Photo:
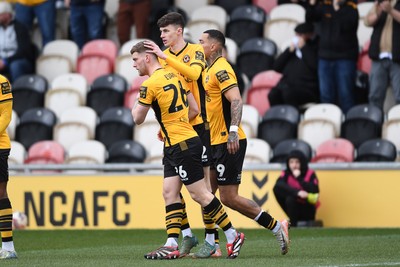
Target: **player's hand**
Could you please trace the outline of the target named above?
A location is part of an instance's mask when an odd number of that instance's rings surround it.
[[[158,57],[164,60],[166,59],[166,56],[157,44],[152,41],[144,41],[144,44],[146,48],[148,48],[147,52],[152,53],[154,53]]]
[[[229,132],[229,133],[227,145],[228,152],[231,154],[235,154],[239,149],[239,144],[238,133],[233,131]]]

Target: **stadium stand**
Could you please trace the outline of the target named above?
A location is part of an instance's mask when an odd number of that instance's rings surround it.
[[[391,142],[396,146],[396,150],[400,152],[400,104],[398,104],[389,109],[387,116],[387,120],[384,122],[382,132],[382,138]]]
[[[15,110],[12,110],[11,120],[7,128],[6,127],[6,131],[11,141],[15,139],[15,136],[16,128],[19,122],[19,117]]]
[[[301,23],[305,21],[305,9],[301,5],[293,3],[289,3],[287,4],[283,4],[275,6],[269,13],[269,18],[270,20],[281,19],[291,19],[296,21],[299,23]]]
[[[237,59],[237,65],[240,71],[246,74],[250,80],[258,73],[265,70],[271,70],[273,66],[274,60],[278,52],[277,45],[272,40],[263,38],[252,38],[247,40],[240,46],[240,50]]]
[[[11,148],[10,154],[8,159],[8,163],[11,164],[22,164],[25,162],[26,154],[26,150],[24,146],[20,143],[16,141],[12,140],[11,139],[11,144],[12,150]]]
[[[87,95],[87,106],[93,108],[99,116],[107,109],[113,107],[122,107],[124,103],[124,96],[128,86],[126,80],[121,76],[117,74],[108,74],[99,77],[95,79],[92,85],[90,90]]]
[[[321,144],[326,141],[340,136],[340,130],[343,119],[343,115],[341,109],[337,106],[333,104],[317,104],[308,108],[305,112],[303,118],[298,127],[298,138],[307,142],[314,150]]]
[[[244,164],[261,163],[268,163],[270,159],[271,153],[271,149],[268,143],[265,141],[261,139],[253,138],[248,138],[247,141],[246,156],[245,154]]]
[[[345,119],[342,125],[341,137],[345,138],[352,142],[355,147],[357,148],[364,142],[371,139],[379,138],[381,137],[383,120],[383,112],[377,107],[372,105],[366,104],[363,104],[352,107],[346,114]]]
[[[253,1],[249,0],[214,0],[214,4],[220,6],[225,9],[228,14],[230,15],[231,13],[236,7],[246,5],[251,5]]]
[[[253,78],[251,82],[251,87],[246,91],[245,95],[246,103],[256,107],[261,117],[270,107],[269,101],[268,99],[268,95],[272,88],[278,83],[282,76],[281,74],[272,70],[263,71],[256,74]]]
[[[341,138],[335,138],[326,141],[322,143],[317,147],[315,151],[315,155],[312,159],[312,162],[317,163],[323,163],[344,162],[353,162],[354,158],[355,150],[353,144],[349,141],[345,139]]]
[[[147,74],[146,76],[139,76],[135,78],[132,82],[131,87],[126,92],[124,98],[124,107],[131,109],[132,109],[138,93],[140,89],[141,84],[148,78]]]
[[[162,164],[163,152],[164,143],[160,141],[159,142],[155,141],[148,150],[147,156],[145,162],[148,163],[156,163],[161,165]]]
[[[101,142],[94,140],[84,140],[86,141],[77,142],[70,147],[68,151],[67,156],[66,162],[70,164],[104,164],[107,155],[107,151],[105,146]]]
[[[296,20],[287,18],[280,18],[276,19],[272,19],[268,20],[265,26],[263,37],[273,40],[279,48],[282,53],[284,50],[283,48],[287,45],[288,41],[289,43],[295,35],[295,31],[294,30],[298,23]]]
[[[193,19],[193,15],[196,11],[197,10],[209,4],[209,0],[195,0],[197,1],[189,0],[175,0],[174,2],[175,6],[176,6],[182,9]]]
[[[93,109],[89,107],[83,106],[79,106],[77,107],[73,107],[64,111],[59,119],[59,123],[54,127],[54,139],[62,145],[67,150],[73,145],[78,142],[88,140],[94,139],[96,123],[97,123],[97,115]]]
[[[87,42],[83,47],[81,53],[78,58],[77,67],[77,72],[81,74],[86,78],[88,83],[92,84],[95,79],[103,75],[109,74],[113,73],[114,69],[114,65],[116,58],[118,49],[116,45],[113,41],[105,39],[99,39]]]
[[[264,24],[266,20],[266,15],[263,9],[253,5],[245,5],[236,7],[230,14],[230,19],[226,26],[226,36],[232,39],[240,46],[247,40],[253,38],[259,37],[263,37],[264,31]]]
[[[242,111],[242,115],[241,126],[245,133],[248,138],[253,138],[257,137],[258,131],[258,126],[260,122],[260,116],[257,109],[253,106],[244,103]]]
[[[278,105],[272,107],[266,112],[261,121],[258,127],[258,138],[265,140],[273,149],[280,143],[285,140],[296,139],[297,137],[298,124],[300,120],[300,115],[297,109],[290,105]]]
[[[228,19],[228,15],[225,10],[221,7],[216,5],[204,5],[194,10],[191,15],[191,21],[208,20],[215,22],[218,26],[219,30],[224,33],[225,33],[226,23],[227,25]]]
[[[20,117],[19,124],[17,125],[16,132],[15,140],[19,142],[28,150],[32,144],[42,140],[53,140],[53,128],[57,120],[56,116],[53,111],[43,107],[41,108],[36,108],[30,109],[24,112]]]
[[[143,163],[146,158],[146,151],[144,147],[139,143],[135,141],[131,140],[121,140],[111,145],[111,146],[108,150],[108,157],[106,160],[107,163]]]
[[[290,152],[294,150],[298,150],[302,152],[306,157],[309,162],[312,159],[313,153],[311,146],[309,144],[302,140],[294,139],[288,139],[290,140],[286,140],[282,141],[276,145],[273,149],[273,155],[270,161],[270,162],[279,163],[285,163],[288,156]]]
[[[63,146],[56,141],[52,140],[42,140],[44,141],[39,141],[35,143],[30,147],[28,151],[27,158],[25,159],[25,163],[30,164],[48,164],[46,163],[60,164],[64,163],[65,155],[65,151]]]
[[[133,134],[134,124],[131,113],[130,109],[122,107],[111,107],[103,112],[100,118],[99,123],[96,128],[95,139],[102,143],[108,148],[114,143],[120,140],[126,140],[133,139]]]
[[[368,140],[362,143],[357,150],[357,156],[355,161],[361,161],[374,162],[387,161],[391,162],[396,160],[397,154],[396,149],[393,143],[387,140],[377,138],[377,139]]]
[[[145,122],[139,125],[135,125],[134,128],[134,132],[133,139],[147,149],[150,149],[152,145],[157,139],[157,135],[160,129],[160,126],[155,116],[154,110],[150,109],[147,115]]]
[[[272,9],[278,5],[277,0],[253,0],[252,3],[252,4],[257,6],[263,9],[267,15],[269,14]]]
[[[46,93],[45,98],[45,107],[51,110],[60,118],[63,112],[66,110],[74,107],[83,106],[86,104],[86,96],[88,89],[87,83],[85,78],[81,74],[73,73],[69,73],[67,74],[63,74],[59,76],[54,79],[50,88]]]
[[[17,113],[20,116],[26,111],[33,108],[44,107],[44,102],[45,94],[48,89],[48,82],[45,77],[37,74],[33,74],[29,75],[25,75],[20,77],[14,82],[12,86],[13,100],[13,108]]]
[[[77,60],[79,52],[79,49],[76,43],[70,40],[62,40],[58,39],[50,42],[45,45],[41,54],[36,61],[36,73],[43,76],[51,83],[53,79],[62,74],[75,72],[76,68]]]

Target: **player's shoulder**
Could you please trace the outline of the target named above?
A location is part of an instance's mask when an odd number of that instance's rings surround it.
[[[0,74],[0,79],[1,95],[3,96],[12,94],[11,93],[11,84],[8,79],[4,76]]]

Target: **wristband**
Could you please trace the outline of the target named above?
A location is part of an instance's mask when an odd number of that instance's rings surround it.
[[[238,126],[234,125],[231,125],[229,131],[230,132],[238,132]]]

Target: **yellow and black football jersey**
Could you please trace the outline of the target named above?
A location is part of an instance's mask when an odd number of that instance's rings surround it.
[[[188,106],[186,92],[184,88],[182,87],[180,79],[177,77],[176,73],[160,68],[153,73],[147,80],[143,82],[140,91],[139,105],[140,104],[147,106],[151,105],[154,110],[157,119],[161,127],[161,132],[165,142],[165,146],[168,147],[198,135],[189,122],[188,115]]]
[[[207,121],[207,118],[205,104],[205,93],[203,85],[201,76],[197,81],[194,81],[184,75],[185,74],[180,73],[172,66],[168,64],[166,60],[160,60],[160,62],[164,68],[170,71],[178,72],[183,79],[183,87],[188,91],[192,93],[198,105],[200,110],[200,114],[189,122],[193,125],[197,125]],[[167,49],[163,52],[169,57],[174,57],[180,62],[185,64],[189,66],[199,65],[203,71],[206,65],[203,47],[198,44],[193,44],[187,43],[183,49],[177,53],[172,52],[170,49]]]
[[[10,139],[8,135],[6,130],[11,120],[12,110],[12,100],[13,98],[11,89],[11,85],[7,78],[1,75],[0,76],[0,84],[1,88],[0,99],[0,149],[8,149],[11,147],[10,143]]]
[[[233,88],[238,86],[236,76],[230,64],[222,57],[218,57],[204,72],[203,81],[206,92],[207,103],[206,105],[208,118],[210,123],[211,145],[215,145],[227,142],[229,133],[229,129],[231,121],[231,104],[224,96],[225,92]],[[237,133],[239,134],[239,139],[245,139],[246,136],[240,125]]]

